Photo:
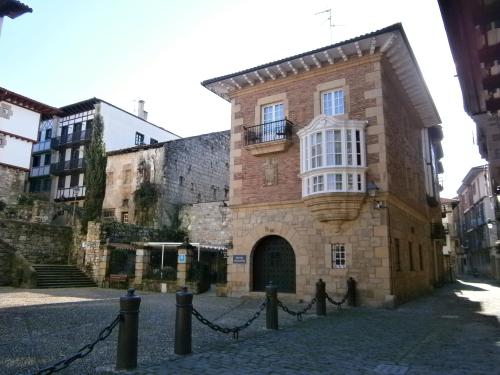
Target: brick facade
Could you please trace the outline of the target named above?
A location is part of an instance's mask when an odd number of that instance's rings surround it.
[[[254,262],[259,243],[265,236],[276,235],[282,237],[291,245],[295,256],[295,298],[308,300],[313,297],[316,282],[320,277],[326,282],[328,294],[344,293],[347,277],[357,280],[360,304],[373,306],[392,305],[394,301],[404,301],[431,290],[433,283],[440,281],[443,272],[437,268],[441,251],[439,242],[431,240],[431,223],[440,220],[440,209],[429,206],[426,199],[421,131],[434,123],[423,123],[423,119],[383,51],[372,49],[370,53],[363,53],[328,64],[318,63],[320,52],[314,51],[317,66],[272,78],[272,72],[261,67],[254,68],[260,81],[251,82],[249,70],[243,76],[250,84],[245,85],[229,76],[218,78],[225,83],[239,85],[234,91],[218,93],[232,102],[230,166],[230,204],[233,219],[232,228],[234,248],[229,251],[228,266],[228,282],[232,295],[246,295],[255,293],[253,277],[260,277]],[[354,204],[345,209],[352,215],[344,220],[317,217],[303,198],[300,165],[300,142],[296,132],[310,124],[321,112],[321,92],[337,88],[344,90],[345,113],[336,117],[341,120],[365,120],[366,181],[375,183],[379,189],[375,199],[361,193],[318,193],[319,204],[336,211],[345,203],[328,203],[328,196],[356,196],[359,208]],[[263,123],[260,112],[264,104],[283,103],[284,116],[294,124],[290,147],[259,154],[250,146],[245,146],[245,128]],[[333,244],[344,244],[346,252],[346,268],[338,268],[333,266],[332,251]],[[247,263],[233,264],[233,255],[246,255]],[[277,66],[281,71],[286,64],[281,60]],[[217,84],[215,79],[206,81],[206,85]],[[273,79],[263,79],[261,74],[266,74]],[[399,256],[395,251],[399,243]],[[418,85],[424,85],[420,78]]]

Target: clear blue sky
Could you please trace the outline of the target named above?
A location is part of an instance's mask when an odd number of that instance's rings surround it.
[[[5,18],[0,41],[0,86],[57,107],[95,96],[133,112],[137,99],[144,99],[151,121],[181,136],[187,136],[228,129],[230,125],[230,104],[199,85],[201,81],[306,51],[379,29],[398,22],[402,22],[443,122],[444,134],[444,197],[453,197],[461,181],[471,167],[486,163],[478,157],[477,146],[472,143],[474,128],[473,123],[464,113],[459,85],[436,0],[409,1],[405,0],[296,1],[292,0],[175,0],[24,0],[34,11],[13,20]],[[341,25],[330,31],[326,14],[313,15],[328,8],[332,9],[334,23]]]

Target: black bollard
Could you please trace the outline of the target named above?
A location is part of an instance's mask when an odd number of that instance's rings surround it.
[[[266,308],[266,328],[271,329],[278,330],[278,313],[277,290],[277,286],[272,285],[272,282],[269,283],[271,284],[265,287],[266,292],[266,296],[268,300]]]
[[[141,298],[135,295],[134,294],[134,288],[129,288],[125,296],[120,297],[120,309],[121,319],[119,325],[116,368],[118,370],[129,370],[137,368],[138,336],[139,310]]]
[[[325,316],[326,314],[326,290],[325,292],[326,287],[324,282],[320,278],[316,284],[316,312],[317,316]]]
[[[191,343],[192,339],[192,306],[193,294],[184,286],[180,291],[176,293],[176,312],[175,335],[174,353],[180,355],[190,354],[192,351],[192,347]]]
[[[349,277],[348,281],[347,279],[348,297],[348,305],[352,307],[355,307],[356,305],[356,281],[351,277]]]

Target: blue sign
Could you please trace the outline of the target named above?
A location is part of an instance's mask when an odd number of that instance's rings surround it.
[[[233,255],[233,263],[236,264],[246,264],[246,255]]]
[[[184,254],[179,254],[178,257],[178,263],[182,264],[186,263],[186,255]]]

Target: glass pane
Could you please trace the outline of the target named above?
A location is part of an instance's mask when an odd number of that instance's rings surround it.
[[[343,190],[342,187],[342,174],[335,174],[336,186],[336,190]]]
[[[332,104],[332,93],[330,92],[328,93],[324,93],[322,96],[323,100],[322,107],[322,113],[326,115],[330,115],[334,114],[332,112],[333,107]]]

